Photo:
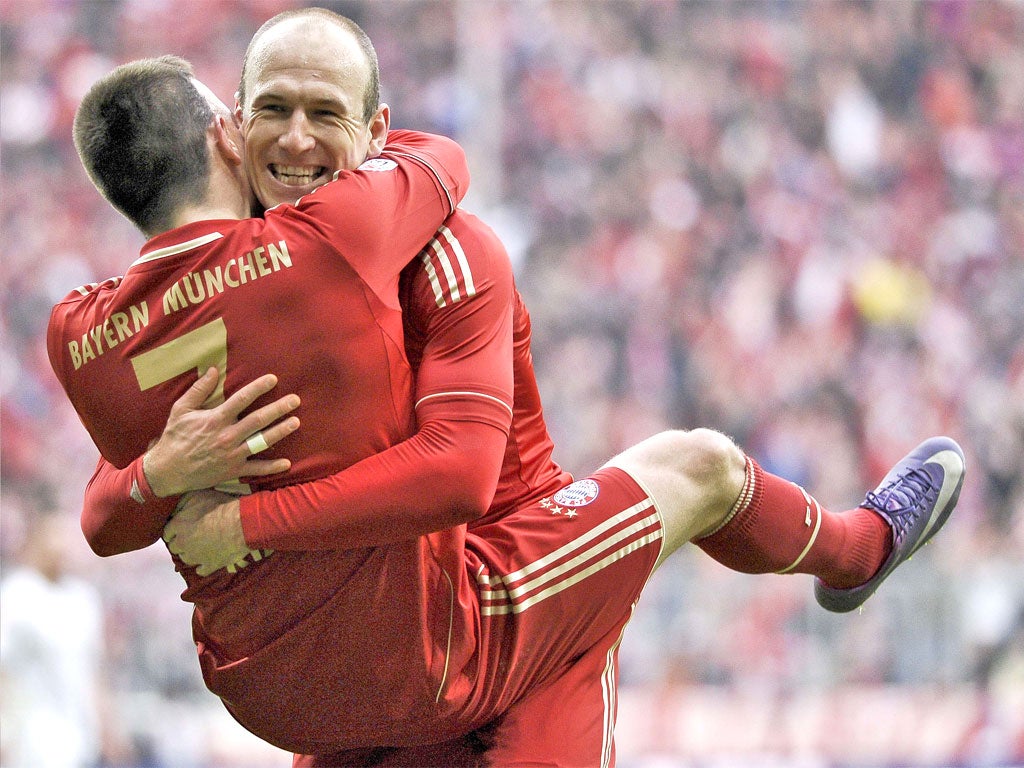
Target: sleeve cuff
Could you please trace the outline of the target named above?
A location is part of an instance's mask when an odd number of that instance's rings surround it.
[[[139,456],[130,466],[131,470],[131,486],[129,492],[130,498],[139,505],[146,507],[147,511],[164,512],[169,517],[177,505],[179,498],[175,496],[165,497],[156,497],[143,471],[143,457]]]
[[[260,520],[259,504],[256,497],[259,492],[238,497],[239,505],[239,512],[243,533],[247,546],[256,549],[265,548]]]

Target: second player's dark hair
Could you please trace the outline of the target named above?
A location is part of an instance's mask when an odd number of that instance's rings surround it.
[[[146,234],[156,234],[172,227],[174,212],[183,204],[201,202],[206,190],[210,165],[205,133],[213,117],[213,109],[192,82],[193,70],[188,62],[174,55],[131,62],[120,66],[94,84],[83,99],[75,115],[73,137],[80,158],[93,183],[110,202]]]

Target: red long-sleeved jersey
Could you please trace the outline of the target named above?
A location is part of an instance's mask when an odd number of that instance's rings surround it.
[[[403,274],[401,296],[404,313],[406,348],[415,372],[417,434],[405,442],[329,478],[245,497],[240,503],[247,542],[255,546],[288,549],[312,549],[383,544],[469,521],[471,528],[495,518],[528,501],[550,493],[573,479],[552,460],[553,445],[545,424],[532,363],[529,315],[515,287],[507,253],[491,229],[476,217],[458,210]],[[507,429],[508,439],[484,427],[485,423]],[[512,412],[507,403],[510,389],[514,392]],[[493,491],[489,507],[483,497]]]
[[[267,649],[230,665],[212,666],[204,656],[204,670],[237,717],[265,738],[285,748],[310,753],[373,745],[410,745],[451,738],[490,721],[539,682],[559,673],[584,650],[597,661],[597,732],[607,732],[609,678],[621,630],[636,596],[635,573],[645,577],[658,552],[642,545],[660,540],[652,528],[651,502],[600,484],[605,511],[561,509],[557,490],[571,479],[554,464],[531,363],[529,318],[515,289],[508,257],[491,231],[474,217],[458,211],[403,273],[401,287],[407,353],[416,373],[418,432],[407,440],[330,477],[243,497],[243,519],[250,544],[312,550],[300,556],[314,559],[330,556],[326,548],[396,541],[459,519],[447,504],[461,496],[463,481],[485,488],[501,470],[490,511],[473,525],[479,535],[461,526],[415,540],[423,546],[398,545],[396,550],[436,562],[435,581],[407,579],[387,555],[396,545],[356,550],[368,553],[366,565],[353,577],[342,573],[346,591],[365,592],[369,604],[354,612],[342,593]],[[408,592],[423,591],[424,614],[390,624],[398,607],[409,608]],[[339,654],[359,658],[365,674],[338,677]],[[496,427],[509,417],[508,391],[515,392],[509,436]],[[569,504],[591,504],[599,484],[583,480],[590,496]],[[394,649],[403,638],[429,659]],[[378,671],[389,669],[398,684],[388,688]],[[112,495],[125,499],[129,490],[122,484]],[[605,748],[587,740],[586,749]]]
[[[551,493],[572,479],[552,459],[553,444],[547,431],[532,364],[530,317],[516,289],[508,254],[492,230],[478,218],[459,209],[403,272],[400,292],[407,352],[415,373],[417,433],[409,439],[329,477],[247,496],[241,499],[242,526],[249,545],[282,550],[313,550],[386,544],[467,522],[472,526],[491,520],[530,500]],[[139,460],[123,472],[116,472],[102,461],[87,490],[83,518],[88,531],[113,518],[129,521],[137,504],[130,497],[133,484],[145,487]],[[108,551],[126,551],[135,543],[136,535],[128,524]],[[173,509],[173,501],[149,505],[163,521]]]
[[[284,389],[303,395],[304,428],[274,447],[294,460],[287,476],[253,480],[254,488],[323,477],[394,445],[413,434],[411,375],[404,352],[398,285],[400,272],[461,200],[469,179],[464,157],[456,144],[435,136],[396,134],[385,155],[363,170],[347,173],[291,206],[279,206],[260,219],[198,222],[152,238],[124,276],[76,290],[54,308],[46,339],[53,369],[102,454],[113,463],[126,466],[161,432],[172,404],[201,372],[216,364],[222,374],[217,399],[273,367]],[[451,573],[462,568],[462,528],[385,547],[301,553],[277,552],[231,575],[222,571],[204,579],[177,561],[187,587],[182,598],[194,603],[193,630],[206,683],[250,730],[288,750],[310,752],[339,739],[280,712],[300,712],[325,674],[339,690],[333,719],[341,733],[357,738],[381,711],[399,705],[404,713],[433,703],[444,674],[451,629],[450,600],[436,597],[451,592]],[[164,522],[136,509],[134,526],[155,542]],[[130,521],[115,518],[107,522],[115,528]],[[306,688],[294,682],[301,668]]]

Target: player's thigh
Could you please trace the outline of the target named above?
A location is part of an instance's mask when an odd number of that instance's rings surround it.
[[[541,682],[571,659],[586,652],[609,633],[620,630],[628,620],[661,552],[663,524],[651,498],[626,472],[610,466],[515,511],[467,535],[467,550],[472,550],[481,563],[475,575],[481,603],[481,632],[491,657],[514,659],[503,695],[518,698],[536,682]]]
[[[480,731],[481,742],[486,745],[484,760],[486,766],[496,768],[534,768],[542,766],[564,768],[599,768],[612,764],[614,752],[614,730],[617,701],[617,651],[620,634],[597,646],[579,658],[552,680],[533,690],[514,705],[492,725]]]
[[[723,522],[743,488],[746,468],[746,457],[730,438],[714,430],[696,429],[691,431],[673,430],[659,433],[627,449],[609,461],[606,466],[618,467],[628,473],[653,499],[662,517],[665,528],[665,542],[662,559],[687,542],[711,532]]]

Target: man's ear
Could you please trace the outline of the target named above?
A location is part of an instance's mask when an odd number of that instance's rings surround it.
[[[235,96],[235,106],[232,114],[235,126],[241,129],[242,123],[243,111],[239,99],[240,94],[236,91]]]
[[[213,127],[215,143],[218,151],[225,160],[231,164],[241,165],[243,160],[239,133],[233,122],[228,120],[224,115],[219,114],[214,117]]]
[[[390,124],[390,111],[388,105],[382,103],[374,116],[369,123],[369,129],[371,137],[368,148],[367,154],[367,158],[376,157],[380,155],[387,141]]]

